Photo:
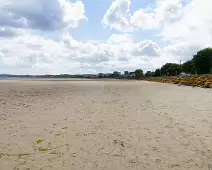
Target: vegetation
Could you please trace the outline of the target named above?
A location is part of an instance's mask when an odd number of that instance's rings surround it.
[[[208,74],[212,73],[212,48],[206,48],[202,50],[201,50],[194,55],[192,60],[186,61],[184,64],[183,62],[182,69],[180,64],[172,63],[167,63],[160,68],[162,69],[156,69],[153,75],[153,77],[168,76],[175,76],[179,75],[182,71],[188,74]]]
[[[41,152],[47,152],[51,149],[43,148],[39,148],[37,149]]]
[[[135,72],[135,78],[137,79],[141,79],[139,78],[143,77],[143,70],[139,69],[138,68]]]
[[[153,75],[154,77],[167,76],[175,76],[179,75],[182,71],[186,73],[189,74],[208,74],[212,73],[212,48],[206,48],[198,52],[194,55],[192,60],[186,61],[182,66],[182,70],[180,64],[172,63],[167,63],[160,68],[162,69],[156,69]]]
[[[212,48],[208,48],[204,49],[200,51],[195,55],[193,56],[193,60],[195,64],[196,70],[198,74],[208,74],[212,72]]]
[[[61,134],[59,133],[54,136],[61,136]]]
[[[180,65],[175,63],[168,63],[164,65],[163,65],[161,69],[162,76],[163,75],[171,76],[178,75],[179,75],[181,70],[180,67]]]
[[[181,85],[196,86],[208,88],[212,88],[212,75],[208,75],[212,73],[212,48],[206,48],[202,50],[201,50],[195,54],[191,60],[187,61],[181,65],[180,64],[172,63],[167,63],[160,68],[162,69],[157,69],[152,73],[152,77],[156,77],[154,78],[146,78],[146,80],[159,82],[166,83],[178,84]],[[191,75],[187,75],[187,77],[182,77],[177,76],[182,72],[183,72]],[[166,76],[164,77],[159,77],[161,76]],[[150,76],[145,76],[148,77]],[[170,77],[165,77],[168,76]]]
[[[153,75],[155,77],[160,77],[161,75],[161,69],[156,69]]]
[[[26,153],[24,154],[19,154],[21,153],[17,154],[11,154],[13,155],[6,153],[0,153],[0,158],[12,156],[17,156],[19,158],[26,156],[27,156],[31,155]]]
[[[188,74],[190,73],[191,74],[195,74],[196,73],[196,69],[194,60],[190,60],[186,62],[185,62],[182,67],[182,71]]]
[[[5,157],[9,157],[10,155],[6,153],[0,153],[0,158]]]
[[[18,158],[24,157],[25,156],[29,156],[31,154],[17,154]]]
[[[148,78],[145,80],[151,81],[165,83],[175,84],[182,85],[197,87],[212,88],[212,75],[199,75],[201,76],[197,76],[181,77],[162,77]]]
[[[44,140],[43,139],[41,140],[36,141],[37,144],[39,144],[43,142]]]

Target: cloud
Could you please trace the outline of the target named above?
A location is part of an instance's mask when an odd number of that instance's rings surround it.
[[[163,31],[162,32],[162,37],[167,41],[180,43],[178,42],[186,42],[194,44],[199,44],[203,46],[211,45],[212,43],[212,13],[210,7],[212,5],[212,1],[211,1],[194,0],[189,3],[183,8],[183,13],[180,19],[172,23],[167,23],[164,27]]]
[[[138,42],[133,39],[132,35],[126,34],[114,34],[109,37],[106,41],[86,41],[86,42],[74,40],[72,36],[68,32],[64,33],[62,37],[60,42],[56,42],[50,39],[44,38],[44,37],[32,34],[32,32],[26,32],[24,35],[10,39],[4,37],[0,39],[2,46],[0,46],[0,51],[4,57],[2,58],[4,67],[0,64],[2,69],[6,67],[12,69],[8,72],[13,72],[16,67],[16,74],[19,70],[26,71],[27,69],[27,73],[35,74],[54,73],[78,73],[86,70],[86,72],[96,72],[102,71],[107,72],[119,67],[124,64],[126,65],[132,63],[130,62],[138,61],[142,64],[141,67],[145,65],[145,61],[155,57],[158,57],[160,53],[160,47],[155,43],[149,40],[146,40]],[[138,58],[135,60],[132,58]],[[25,73],[19,72],[23,74]]]
[[[161,48],[160,50],[160,48],[156,43],[150,40],[143,40],[143,41],[137,44],[135,50],[134,49],[134,54],[140,56],[138,55],[142,56],[146,56],[149,57],[147,56],[156,57],[160,55]]]
[[[115,29],[122,32],[128,32],[132,31],[132,28],[130,27],[130,23],[129,19],[130,15],[130,7],[131,1],[129,0],[116,0],[114,1],[113,1],[110,7],[107,11],[103,18],[102,22],[105,26],[109,26],[111,29]]]
[[[212,1],[193,0],[183,6],[182,11],[181,17],[173,22],[165,24],[162,30],[161,37],[164,40],[169,44],[172,44],[165,47],[163,50],[169,52],[169,56],[172,56],[172,61],[177,61],[181,60],[185,61],[189,59],[200,50],[207,47],[211,47],[212,43],[212,12],[210,8]]]
[[[4,55],[1,51],[0,53],[0,61],[2,61],[4,57]]]
[[[159,57],[160,51],[161,50],[159,46],[154,42],[150,40],[144,40],[139,42],[135,41],[131,34],[112,34],[106,41],[102,42],[85,42],[87,43],[79,42],[75,42],[77,41],[72,39],[74,38],[69,38],[70,41],[69,44],[78,44],[77,48],[79,56],[78,60],[92,62],[96,64],[99,63],[107,63],[119,61],[126,62],[132,59],[133,58],[138,58],[143,59],[143,57],[151,58],[154,57]],[[73,48],[71,47],[69,46],[69,48]]]
[[[136,11],[135,12],[133,15],[130,20],[132,27],[136,28],[149,29],[157,28],[159,25],[159,20],[157,20],[156,15],[155,13],[150,13],[144,11],[146,10],[140,9]]]
[[[67,0],[49,0],[45,1],[41,0],[19,0],[21,1],[13,0],[1,0],[0,9],[0,15],[1,27],[23,28],[27,28],[40,30],[51,31],[58,30],[66,28],[74,28],[78,27],[81,21],[86,19],[84,7],[83,3],[80,1],[73,3]]]
[[[135,11],[134,13],[130,12],[130,8],[131,0],[125,0],[121,1],[117,0],[114,0],[111,6],[106,13],[103,20],[103,23],[111,28],[115,29],[121,32],[131,32],[138,29],[145,29],[149,30],[153,29],[161,32],[159,35],[158,39],[161,38],[167,45],[161,49],[160,54],[160,60],[164,62],[179,62],[179,60],[185,61],[193,57],[191,56],[196,53],[200,49],[211,46],[212,42],[212,13],[210,8],[212,5],[212,1],[206,0],[192,0],[188,1],[180,0],[156,0],[154,6],[147,8],[141,8]],[[154,51],[150,50],[151,54],[147,50],[146,54],[153,56]],[[110,20],[115,16],[116,16],[116,20]],[[124,17],[125,24],[121,24]],[[144,55],[144,51],[143,49],[141,55]],[[117,13],[117,9],[122,12]],[[135,51],[140,51],[138,47]],[[123,5],[124,3],[129,5]],[[158,60],[157,58],[153,60]]]
[[[172,22],[180,17],[182,13],[182,4],[181,0],[156,0],[155,7],[149,8],[139,9],[133,13],[130,13],[130,7],[131,1],[129,0],[114,0],[104,16],[102,21],[105,26],[109,26],[110,28],[115,29],[121,32],[131,32],[135,30],[136,29],[154,29],[158,28],[163,24],[167,22]]]
[[[7,28],[9,27],[2,28],[4,27],[0,27],[0,37],[6,37],[11,38],[15,36],[19,36],[23,34],[24,32],[25,31],[21,29]]]

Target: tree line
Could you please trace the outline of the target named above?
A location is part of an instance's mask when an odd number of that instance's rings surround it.
[[[167,63],[160,68],[156,69],[153,73],[152,71],[151,74],[148,72],[144,75],[148,77],[151,76],[155,77],[166,76],[176,76],[183,72],[187,74],[208,74],[212,73],[212,48],[205,48],[205,49],[198,51],[197,54],[193,55],[193,57],[192,59],[187,61],[181,65],[182,64],[172,63]],[[137,78],[141,78],[143,75],[143,71],[140,69],[139,69],[135,71],[135,77]]]

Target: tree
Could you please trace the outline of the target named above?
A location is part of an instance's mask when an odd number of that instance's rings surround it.
[[[162,75],[171,75],[171,76],[175,75],[179,75],[180,73],[180,65],[175,63],[166,63],[163,67],[162,65],[161,71]]]
[[[156,69],[154,73],[154,77],[160,77],[161,75],[161,69]]]
[[[143,70],[139,69],[138,68],[135,72],[135,76],[138,80],[139,79],[143,76]]]
[[[188,73],[194,74],[196,71],[195,63],[194,60],[190,60],[186,62],[182,65],[182,68],[183,72]]]
[[[212,70],[212,48],[206,48],[200,51],[195,55],[193,56],[193,60],[195,64],[197,71],[198,74],[207,74],[211,72]]]
[[[167,63],[161,67],[161,71],[162,75],[167,75],[168,69],[173,63]]]
[[[145,75],[147,77],[148,77],[152,76],[152,72],[151,71],[147,71]]]

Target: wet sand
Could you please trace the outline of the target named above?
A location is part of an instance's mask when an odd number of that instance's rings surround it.
[[[58,81],[4,80],[0,79],[0,170],[96,170],[190,170],[209,170],[212,163],[212,89],[207,89],[195,88],[141,81]]]

